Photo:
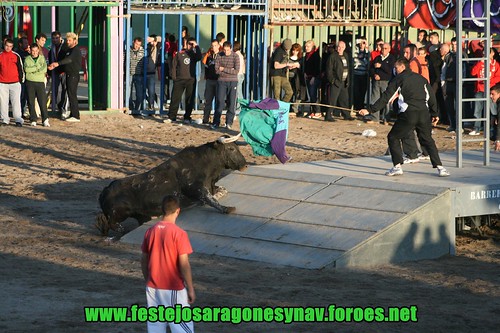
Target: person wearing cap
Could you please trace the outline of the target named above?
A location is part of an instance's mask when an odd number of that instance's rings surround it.
[[[289,61],[289,53],[293,42],[289,39],[285,39],[281,44],[274,52],[271,58],[271,68],[270,72],[271,86],[274,94],[274,98],[289,103],[293,95],[293,91],[288,76],[289,70],[300,67],[299,63],[294,63]],[[284,91],[284,95],[282,98],[282,89]]]

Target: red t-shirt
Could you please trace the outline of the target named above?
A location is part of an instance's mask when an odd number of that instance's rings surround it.
[[[149,274],[149,278],[146,286],[158,289],[173,290],[181,290],[185,288],[181,274],[178,265],[178,256],[184,254],[191,254],[193,251],[187,233],[179,227],[173,223],[163,222],[159,222],[147,230],[141,248],[143,252],[149,255],[149,262],[148,266]]]

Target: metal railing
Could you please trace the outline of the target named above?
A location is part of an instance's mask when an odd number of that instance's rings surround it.
[[[202,13],[207,11],[212,12],[242,11],[247,10],[264,12],[268,10],[270,24],[311,23],[320,22],[324,24],[347,23],[363,25],[375,25],[387,23],[397,24],[401,23],[403,0],[273,0],[267,1],[261,0],[162,0],[128,0],[129,4],[135,9],[164,10],[179,10]]]
[[[272,0],[269,5],[269,18],[271,23],[307,22],[342,23],[354,23],[364,24],[389,22],[400,23],[401,19],[402,4],[401,0]]]
[[[187,9],[202,10],[206,9],[225,10],[230,10],[247,9],[265,11],[266,0],[258,0],[254,1],[250,0],[176,0],[172,1],[164,0],[129,0],[130,4],[135,7],[141,7],[161,9]]]

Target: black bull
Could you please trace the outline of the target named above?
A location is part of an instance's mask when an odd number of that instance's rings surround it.
[[[213,195],[222,189],[215,185],[224,169],[241,170],[246,169],[246,160],[239,150],[238,146],[233,142],[226,143],[224,137],[218,140],[196,147],[187,147],[163,163],[147,172],[113,181],[100,194],[99,201],[102,212],[96,217],[96,226],[103,235],[107,235],[110,229],[123,233],[123,228],[120,223],[130,217],[135,218],[141,225],[155,216],[161,215],[161,202],[166,195],[174,194],[209,205],[226,214],[233,212],[236,208],[222,206]]]

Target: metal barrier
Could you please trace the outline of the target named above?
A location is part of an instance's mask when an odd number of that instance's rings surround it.
[[[133,10],[166,10],[202,14],[215,13],[231,11],[244,12],[263,12],[268,11],[270,25],[281,25],[303,23],[308,24],[337,25],[349,23],[351,25],[396,25],[401,23],[403,4],[402,0],[272,0],[268,1],[260,0],[177,0],[170,1],[163,0],[128,0]]]
[[[207,10],[232,10],[247,9],[265,11],[266,1],[262,0],[258,0],[254,1],[250,0],[176,0],[172,1],[158,0],[129,0],[131,6],[136,7],[177,10],[194,10],[198,11]]]
[[[271,24],[285,24],[302,22],[309,23],[315,23],[320,22],[327,25],[342,24],[348,23],[352,25],[378,25],[385,22],[401,23],[401,12],[402,4],[401,0],[296,0],[272,0],[269,6],[270,14],[269,16]]]

